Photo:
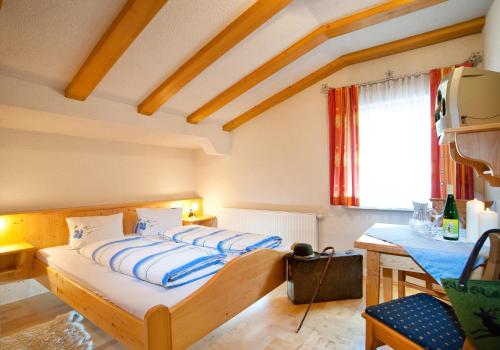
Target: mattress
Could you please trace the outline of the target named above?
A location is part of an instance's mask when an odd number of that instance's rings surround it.
[[[80,255],[78,251],[69,249],[68,245],[58,246],[37,250],[36,257],[45,264],[60,271],[79,284],[137,317],[143,319],[147,311],[157,305],[164,305],[171,308],[190,295],[206,283],[212,276],[207,277],[186,285],[170,289],[139,280],[129,276],[113,271],[107,267],[102,266]],[[289,244],[282,244],[277,250],[288,250]]]

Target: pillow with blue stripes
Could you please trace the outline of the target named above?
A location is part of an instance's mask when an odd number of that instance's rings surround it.
[[[147,236],[162,236],[164,232],[175,227],[178,227],[182,225],[182,208],[136,208],[138,219],[135,230],[136,234]]]

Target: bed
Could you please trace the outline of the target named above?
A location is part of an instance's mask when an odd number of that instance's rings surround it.
[[[288,250],[258,249],[232,259],[215,275],[189,285],[169,290],[110,271],[85,259],[76,252],[66,248],[68,232],[63,220],[69,216],[103,215],[124,212],[124,232],[132,233],[135,219],[135,207],[172,207],[172,201],[127,205],[56,210],[44,212],[13,214],[6,217],[13,225],[18,240],[26,240],[39,248],[33,260],[33,276],[59,298],[130,349],[184,349],[239,313],[285,281],[284,257]],[[201,206],[201,199],[189,199],[199,201]]]

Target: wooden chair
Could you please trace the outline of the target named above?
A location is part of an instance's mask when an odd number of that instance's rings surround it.
[[[439,298],[444,300],[448,300],[448,299],[444,290],[432,277],[425,273],[405,271],[398,271],[398,278],[397,282],[398,286],[398,298],[406,297],[406,288],[410,288],[421,291]],[[415,283],[408,281],[407,277],[409,277],[425,282],[425,287]]]
[[[366,341],[365,350],[373,350],[382,345],[387,345],[396,350],[422,350],[424,348],[416,342],[410,339],[394,328],[381,321],[386,315],[382,317],[368,310],[368,307],[366,312],[362,314],[366,321]],[[441,310],[437,312],[446,312],[451,315],[449,311],[451,308],[447,306],[442,302],[429,295],[422,294],[412,296],[398,299],[379,305],[386,305],[389,310],[389,314],[391,319],[389,323],[393,323],[397,315],[390,313],[393,309],[397,314],[397,310],[405,307],[405,302],[410,303],[429,302],[434,304],[435,308]],[[496,280],[500,279],[500,234],[490,234],[490,251],[486,267],[483,274],[482,278],[486,280]],[[463,345],[462,349],[467,350],[467,349],[474,350],[473,345],[466,339]],[[450,324],[451,328],[457,326],[456,324]],[[369,311],[373,315],[368,315]]]
[[[448,300],[444,289],[431,277],[425,273],[405,271],[398,271],[397,279],[398,289],[398,298],[406,297],[406,288],[410,288],[424,292],[444,300]],[[456,199],[457,209],[459,213],[460,222],[463,227],[466,227],[466,206],[467,200]],[[443,212],[446,200],[447,199],[431,198],[430,201],[433,209],[437,212]],[[421,281],[425,283],[425,287],[415,283],[408,281],[408,277]],[[491,208],[494,202],[488,201],[485,204],[485,208]]]

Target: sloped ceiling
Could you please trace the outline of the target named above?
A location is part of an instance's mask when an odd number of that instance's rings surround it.
[[[5,0],[0,13],[0,75],[41,85],[62,92],[124,4],[125,0],[37,0]],[[253,4],[254,0],[169,0],[157,15],[104,78],[92,95],[92,99],[100,99],[135,107],[168,76],[227,25]],[[331,21],[380,2],[376,0],[296,0],[218,60],[169,100],[152,118],[184,118],[222,91],[321,24]],[[280,90],[342,54],[449,25],[484,15],[491,4],[491,0],[451,0],[435,6],[330,40],[312,51],[233,101],[196,127],[206,124],[221,125]],[[212,137],[228,137],[223,132]]]

